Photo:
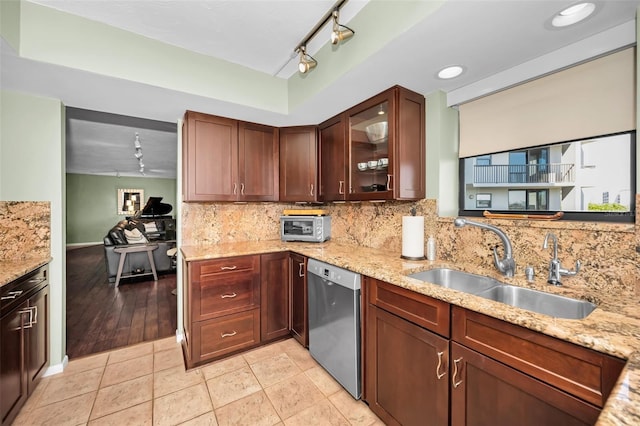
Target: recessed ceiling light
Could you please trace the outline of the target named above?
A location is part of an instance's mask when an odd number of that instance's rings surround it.
[[[595,11],[595,3],[584,2],[582,3],[574,4],[558,13],[552,20],[552,25],[555,27],[563,27],[571,25],[581,21],[585,19]]]
[[[464,70],[462,66],[456,65],[455,66],[451,66],[444,68],[438,72],[437,76],[442,79],[449,79],[454,78],[458,76],[463,73]]]

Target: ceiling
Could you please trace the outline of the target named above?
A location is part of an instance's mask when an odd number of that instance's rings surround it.
[[[579,24],[561,29],[551,27],[550,22],[555,13],[576,2],[569,0],[447,0],[439,3],[435,11],[414,25],[397,31],[393,37],[384,41],[374,53],[342,74],[285,114],[86,72],[22,58],[2,40],[2,87],[56,98],[74,109],[68,118],[67,165],[73,173],[140,175],[132,146],[137,131],[140,135],[148,176],[175,176],[175,155],[176,134],[170,129],[187,109],[223,115],[279,126],[317,123],[395,84],[399,84],[426,95],[437,90],[459,94],[472,87],[477,97],[510,83],[496,83],[496,77],[517,69],[526,69],[523,79],[537,67],[528,66],[541,58],[550,57],[568,47],[591,37],[609,38],[610,31],[635,19],[640,0],[596,1],[596,13]],[[189,50],[218,58],[285,79],[297,73],[297,57],[292,51],[335,2],[331,0],[163,0],[147,1],[97,0],[32,0],[36,3],[81,16]],[[341,10],[341,22],[347,25],[368,6],[366,0],[349,0]],[[439,69],[450,64],[462,64],[466,70],[459,78],[441,81],[435,76]],[[328,40],[329,24],[309,42],[308,50],[314,55]],[[114,120],[113,114],[153,120],[145,125],[141,120],[129,126],[126,120]],[[586,55],[600,54],[596,47],[585,44]],[[109,114],[90,113],[82,110],[101,111]],[[350,25],[359,37],[358,27]],[[160,147],[166,143],[173,148]]]

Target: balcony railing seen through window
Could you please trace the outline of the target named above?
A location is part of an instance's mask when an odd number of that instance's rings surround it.
[[[575,164],[532,164],[528,165],[474,165],[474,184],[486,184],[539,183],[562,184],[575,182]]]

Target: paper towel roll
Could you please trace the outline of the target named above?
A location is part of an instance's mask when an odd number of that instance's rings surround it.
[[[402,222],[402,257],[410,259],[424,259],[424,216],[404,216]]]

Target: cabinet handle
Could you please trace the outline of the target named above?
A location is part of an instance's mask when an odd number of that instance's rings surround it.
[[[455,360],[454,361],[454,371],[452,377],[452,384],[454,388],[457,388],[463,381],[464,380],[460,380],[456,382],[456,377],[458,373],[458,363],[462,361],[463,358],[461,357]]]
[[[436,373],[437,379],[440,379],[446,375],[446,371],[447,369],[445,364],[444,369],[445,370],[441,373],[440,374],[440,369],[442,365],[442,357],[444,353],[443,351],[439,351],[438,353],[437,351],[438,359],[438,364],[436,369]]]
[[[244,190],[245,186],[244,183],[241,183],[241,195],[244,195]]]
[[[344,188],[343,190],[344,183],[345,182],[341,180],[340,182],[339,180],[339,194],[344,194]]]
[[[234,298],[238,295],[234,292],[230,294],[225,294],[221,295],[221,298]]]
[[[33,306],[32,308],[34,312],[33,324],[37,324],[38,311],[37,306]]]
[[[15,299],[23,293],[23,290],[18,290],[20,291],[10,291],[7,296],[2,296],[0,299],[1,300],[10,300]]]
[[[233,265],[235,266],[223,266],[219,269],[224,270],[233,270],[237,269],[237,266]]]
[[[237,185],[238,184],[234,183],[233,188],[233,195],[237,195]]]
[[[32,328],[34,324],[33,317],[33,307],[29,307],[20,311],[19,310],[19,314],[29,314],[29,319],[27,323],[23,324],[22,328],[25,329]]]
[[[299,277],[303,277],[305,276],[304,271],[304,263],[299,263]]]
[[[314,185],[312,182],[310,185],[310,196],[314,197],[312,196],[314,196]]]
[[[230,333],[221,333],[221,338],[230,337],[234,336],[238,333],[235,331],[234,331]]]
[[[386,183],[387,190],[392,190],[391,183],[391,179],[392,175],[391,174],[387,174],[387,185]]]

